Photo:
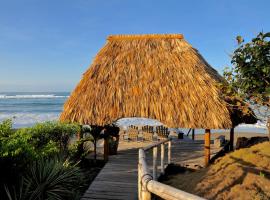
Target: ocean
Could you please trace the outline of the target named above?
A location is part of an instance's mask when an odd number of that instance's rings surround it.
[[[50,121],[54,120],[58,120],[59,116],[62,111],[64,103],[71,93],[67,92],[9,92],[1,93],[0,91],[0,122],[6,119],[12,119],[13,123],[13,128],[29,127],[38,122]],[[154,120],[143,118],[123,118],[117,123],[121,126],[126,127],[132,124],[135,125],[144,125],[144,124],[156,126],[157,125],[161,125],[161,123],[156,120]],[[236,131],[241,132],[248,132],[267,133],[265,123],[259,122],[257,124],[253,125],[242,124],[236,127]],[[195,132],[199,133],[203,133],[204,130],[199,129]],[[225,130],[213,130],[216,132],[222,132]],[[185,132],[187,132],[187,129],[181,129]]]
[[[63,108],[64,103],[69,96],[70,92],[31,92],[7,92],[3,93],[0,93],[0,121],[3,121],[5,119],[12,119],[14,128],[27,127],[31,126],[38,122],[57,120]]]

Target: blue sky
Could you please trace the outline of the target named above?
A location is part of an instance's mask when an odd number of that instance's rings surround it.
[[[221,73],[224,67],[230,65],[230,59],[229,55],[236,47],[235,36],[241,35],[248,40],[262,30],[266,32],[270,31],[270,1],[227,0],[222,1],[214,0],[210,1],[202,0],[185,1],[177,0],[150,1],[144,0],[75,0],[0,0],[0,92],[7,91],[71,91],[79,81],[83,72],[87,69],[96,53],[106,43],[106,37],[110,34],[170,33],[183,33],[186,40],[199,50],[209,63]]]

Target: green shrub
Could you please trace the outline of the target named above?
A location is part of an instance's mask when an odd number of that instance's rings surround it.
[[[49,122],[41,123],[37,124],[30,128],[23,128],[16,131],[12,130],[12,124],[10,119],[0,123],[0,192],[1,197],[1,185],[4,183],[10,185],[18,184],[18,177],[25,173],[25,171],[31,163],[42,158],[47,158],[60,154],[66,157],[68,154],[68,144],[70,137],[76,134],[80,129],[79,125],[74,124],[70,124],[58,122]]]
[[[5,120],[1,123],[0,124],[0,140],[2,137],[6,137],[12,134],[13,130],[12,132],[12,120],[8,119],[6,120]]]
[[[93,142],[93,140],[92,136],[83,136],[85,137],[81,138],[73,143],[69,148],[69,157],[73,160],[75,161],[80,160],[84,161],[87,155],[92,151],[90,146],[86,143],[91,142]]]
[[[30,128],[27,128],[21,131],[25,131],[32,135],[32,141],[33,145],[37,148],[42,148],[49,143],[53,143],[52,142],[56,143],[58,149],[62,152],[66,152],[68,148],[68,145],[70,138],[80,131],[80,129],[79,125],[75,124],[71,124],[59,122],[54,121],[56,122],[51,122],[39,123]]]
[[[85,179],[82,172],[79,167],[75,164],[69,164],[71,162],[55,157],[48,159],[42,159],[33,163],[26,173],[22,178],[21,183],[18,189],[11,190],[6,187],[6,194],[9,200],[32,200],[55,199],[76,199],[80,196],[78,194],[85,185]]]
[[[63,153],[67,153],[68,149],[68,145],[70,137],[78,132],[80,127],[75,124],[69,124],[57,122],[49,122],[41,123],[37,124],[30,128],[23,128],[18,130],[14,132],[11,131],[11,124],[9,120],[0,124],[0,134],[1,132],[0,141],[1,146],[0,151],[0,157],[2,158],[6,157],[10,158],[14,158],[29,162],[37,159],[41,157],[47,157],[60,152]]]

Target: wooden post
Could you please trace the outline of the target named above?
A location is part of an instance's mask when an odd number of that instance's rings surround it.
[[[158,151],[157,147],[154,147],[153,150],[153,180],[157,180],[157,149]]]
[[[138,163],[138,199],[140,200],[141,198],[141,191],[142,187],[141,172],[141,165],[142,164]]]
[[[171,141],[169,141],[168,144],[168,164],[172,163],[171,162]]]
[[[230,131],[230,143],[229,150],[232,151],[234,150],[234,128],[231,128]]]
[[[165,149],[164,144],[165,143],[161,144],[161,174],[164,174],[164,147]]]
[[[205,129],[205,165],[206,167],[209,163],[210,159],[210,129]]]
[[[147,192],[147,189],[143,187],[141,191],[141,200],[151,200],[151,194],[148,190]]]
[[[268,117],[266,127],[268,128],[269,140],[270,138],[270,117]]]
[[[108,161],[109,153],[109,151],[108,144],[109,146],[108,137],[105,137],[104,140],[104,161]]]
[[[151,200],[151,194],[147,189],[147,185],[150,180],[152,180],[152,178],[149,174],[149,173],[145,159],[145,153],[143,149],[139,149],[139,170],[138,168],[140,175],[140,187],[142,188],[137,190],[140,192],[139,200]]]
[[[196,139],[195,138],[195,129],[192,129],[192,140]]]

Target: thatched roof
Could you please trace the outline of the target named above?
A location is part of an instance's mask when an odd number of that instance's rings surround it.
[[[120,118],[129,117],[143,117],[156,119],[171,127],[200,128],[228,128],[232,127],[232,114],[225,101],[221,96],[217,83],[222,82],[222,77],[204,60],[197,50],[184,40],[183,35],[177,34],[154,35],[112,35],[107,38],[107,42],[97,55],[89,68],[83,75],[81,80],[64,105],[64,110],[60,118],[63,121],[78,122],[84,124],[95,124],[102,125],[111,123]]]

